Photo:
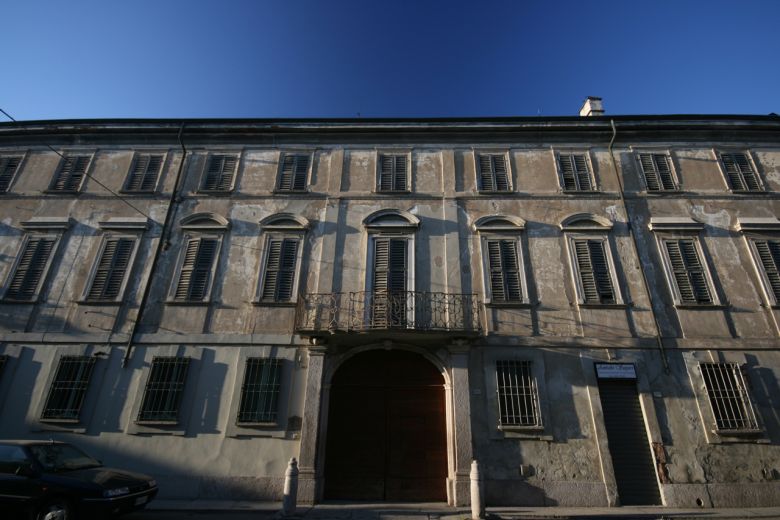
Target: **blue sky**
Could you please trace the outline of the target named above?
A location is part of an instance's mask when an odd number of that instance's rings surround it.
[[[275,1],[68,1],[4,0],[0,5],[0,58],[3,64],[0,85],[0,107],[18,119],[156,117],[418,117],[575,115],[586,95],[602,96],[608,114],[713,113],[762,114],[780,111],[780,39],[777,28],[780,17],[780,0],[644,1],[384,1],[297,0]]]

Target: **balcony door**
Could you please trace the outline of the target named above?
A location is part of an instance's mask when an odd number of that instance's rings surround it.
[[[405,237],[390,237],[378,236],[373,239],[373,260],[370,292],[366,296],[366,305],[372,328],[380,328],[407,327],[413,320],[414,301],[409,288],[409,240]]]

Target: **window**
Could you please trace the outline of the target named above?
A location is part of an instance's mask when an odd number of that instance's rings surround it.
[[[2,377],[3,370],[7,362],[8,356],[4,355],[0,355],[0,377]]]
[[[587,158],[585,154],[564,154],[562,153],[558,155],[558,164],[562,189],[566,191],[595,191],[595,185],[590,170]]]
[[[295,238],[273,239],[268,240],[268,250],[265,267],[261,300],[268,302],[285,302],[292,301],[298,254],[299,240]]]
[[[258,358],[248,358],[246,362],[237,421],[240,424],[265,423],[276,423],[277,417],[281,372],[281,363],[280,359]]]
[[[230,154],[211,154],[208,158],[207,165],[202,180],[200,191],[207,192],[226,192],[232,190],[238,162],[238,156]]]
[[[62,192],[79,192],[84,178],[91,161],[91,155],[74,155],[72,156],[64,156],[61,160],[57,171],[49,187],[49,191]]]
[[[478,156],[478,183],[480,191],[498,191],[502,192],[511,191],[509,172],[506,154],[496,154],[480,153]]]
[[[706,271],[701,259],[695,238],[683,238],[679,239],[662,239],[668,263],[671,278],[670,282],[674,289],[676,303],[687,304],[711,304],[715,302]]]
[[[597,239],[572,239],[572,244],[576,261],[578,285],[581,303],[592,304],[613,304],[617,303],[605,249],[605,240]]]
[[[496,377],[499,412],[499,426],[534,427],[542,427],[541,418],[536,380],[532,372],[532,365],[531,361],[506,360],[498,360],[496,364]]]
[[[306,189],[310,162],[310,155],[306,154],[283,154],[282,161],[277,187],[277,191],[302,191]]]
[[[58,236],[32,234],[27,236],[21,247],[16,265],[9,279],[4,299],[16,301],[36,302],[58,241]]]
[[[751,240],[755,258],[757,258],[761,276],[765,290],[771,305],[777,305],[780,300],[780,240],[764,238],[756,238]]]
[[[379,158],[378,181],[377,191],[383,192],[404,191],[408,191],[408,156],[405,154],[380,154]]]
[[[7,192],[14,177],[22,161],[22,156],[0,156],[0,192]]]
[[[371,322],[373,326],[378,327],[407,326],[408,311],[411,307],[407,292],[407,240],[403,238],[376,237],[373,241],[373,264],[372,293],[370,294]]]
[[[162,166],[164,157],[163,155],[142,154],[136,154],[124,187],[124,191],[133,192],[153,192],[156,188],[158,176]]]
[[[671,166],[671,161],[668,155],[661,153],[639,153],[639,160],[648,191],[671,191],[677,189]]]
[[[752,165],[747,153],[720,153],[720,157],[723,168],[730,187],[734,191],[764,191],[759,178]]]
[[[40,420],[78,422],[80,413],[94,366],[96,358],[89,356],[62,356],[59,361],[58,367],[48,395],[42,415]]]
[[[178,423],[178,413],[190,359],[186,357],[154,357],[145,389],[142,403],[137,422],[161,423],[174,424]]]
[[[490,239],[485,241],[488,255],[491,303],[518,302],[523,301],[523,296],[521,283],[520,264],[518,260],[517,241],[509,239]]]
[[[745,378],[738,364],[734,363],[701,363],[700,367],[717,430],[721,431],[750,432],[760,431],[756,415],[748,394]]]
[[[136,239],[129,237],[108,237],[103,244],[102,250],[94,270],[89,290],[85,298],[90,301],[109,300],[116,300],[121,297],[125,279],[135,249]]]
[[[219,237],[188,237],[179,273],[179,277],[174,294],[174,301],[205,301],[209,297],[221,241]]]

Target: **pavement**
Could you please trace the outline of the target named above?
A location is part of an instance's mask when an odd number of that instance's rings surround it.
[[[486,520],[565,520],[625,519],[644,520],[687,520],[780,519],[780,507],[764,508],[720,508],[676,509],[653,506],[625,506],[610,508],[524,507],[488,507],[486,514]],[[313,506],[300,506],[290,520],[469,520],[471,516],[469,508],[457,508],[438,503],[429,504],[343,503],[330,502]],[[125,520],[282,520],[281,503],[196,500],[188,501],[166,500],[156,500],[149,505],[148,509],[124,516]]]

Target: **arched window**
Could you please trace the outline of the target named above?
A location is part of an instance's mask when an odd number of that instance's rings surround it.
[[[304,239],[309,223],[307,219],[293,214],[284,213],[270,216],[262,220],[260,224],[264,234],[262,267],[259,276],[255,304],[292,304],[296,302],[297,298],[303,253]]]
[[[175,281],[172,285],[169,294],[169,301],[183,303],[197,303],[210,301],[212,287],[224,235],[229,228],[229,221],[223,217],[212,213],[197,213],[184,218],[180,222],[180,226],[184,233],[184,239],[177,266]]]
[[[498,215],[480,217],[473,225],[473,229],[479,235],[483,268],[483,291],[486,303],[496,305],[508,305],[528,303],[528,296],[526,279],[523,260],[522,233],[525,227],[525,221],[517,217]]]

